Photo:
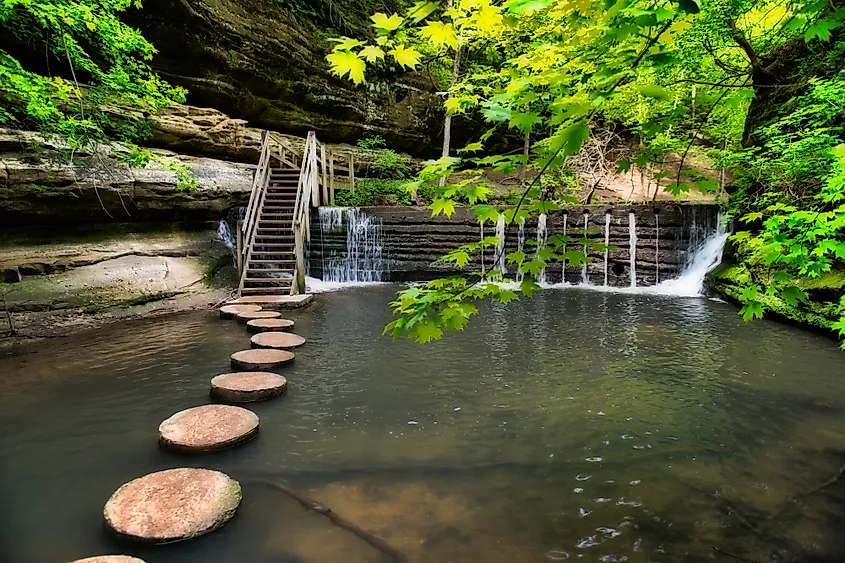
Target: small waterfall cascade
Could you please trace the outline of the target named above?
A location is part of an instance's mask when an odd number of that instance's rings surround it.
[[[695,296],[702,295],[704,291],[704,282],[707,275],[721,263],[724,247],[730,233],[727,228],[727,224],[719,213],[715,230],[706,237],[698,250],[691,253],[691,259],[678,278],[667,280],[654,287],[655,292],[672,295],[687,296]]]
[[[630,276],[630,287],[635,288],[637,287],[636,273],[636,255],[637,245],[636,222],[636,215],[632,210],[629,214],[629,244],[630,264],[629,268]]]
[[[483,245],[480,249],[481,274],[485,274],[484,249]],[[480,229],[480,240],[483,241],[484,239],[484,221],[479,221]]]
[[[387,267],[387,261],[384,257],[382,227],[381,219],[367,214],[356,208],[334,207],[319,207],[319,218],[321,233],[325,234],[342,230],[344,223],[346,224],[346,253],[341,255],[336,253],[326,256],[326,252],[322,252],[323,281],[341,283],[374,282],[382,281],[382,276]]]
[[[536,239],[537,245],[537,253],[544,249],[548,238],[547,225],[547,214],[541,214],[538,219]],[[546,268],[543,268],[539,273],[537,281],[540,285],[546,284]]]
[[[497,220],[495,235],[497,239],[497,243],[494,258],[494,265],[495,269],[499,270],[501,274],[501,278],[504,278],[507,272],[506,268],[505,245],[505,215],[500,213]]]
[[[688,239],[687,252],[685,262],[685,269],[690,267],[697,253],[712,236],[715,229],[718,230],[718,225],[714,225],[712,212],[693,206],[691,206],[684,211],[684,225],[683,229]],[[715,219],[717,222],[721,216],[720,212]]]
[[[232,232],[228,224],[225,219],[220,221],[217,231],[217,235],[220,240],[234,253],[236,252],[236,241]]]
[[[583,246],[583,252],[586,256],[588,248],[586,242],[588,235],[588,227],[589,213],[583,213],[584,227],[584,234],[585,242]],[[586,263],[582,265],[581,278],[581,283],[585,285],[589,285],[589,277],[587,269],[587,265]]]
[[[659,283],[659,267],[660,263],[659,256],[659,237],[660,233],[659,226],[659,215],[656,211],[654,214],[655,222],[655,285]]]
[[[517,248],[517,252],[521,253],[524,252],[525,236],[525,219],[521,218],[519,221],[518,234]],[[515,278],[518,283],[522,282],[524,277],[523,273],[520,271],[518,265],[515,274]]]
[[[604,255],[604,287],[608,286],[608,272],[610,229],[611,218],[612,216],[610,212],[605,213],[605,225],[604,242],[605,246]]]
[[[563,217],[563,236],[566,237],[567,233],[567,226],[568,214],[564,212]],[[561,283],[566,283],[566,261],[563,261],[562,266],[562,272]],[[562,247],[562,254],[565,254],[566,250],[566,246],[565,243]]]

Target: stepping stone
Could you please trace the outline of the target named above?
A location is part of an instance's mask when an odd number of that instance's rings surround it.
[[[107,556],[99,556],[82,559],[71,562],[72,563],[146,563],[142,560],[134,557],[122,555],[109,555]]]
[[[219,375],[211,379],[211,397],[228,402],[245,402],[262,401],[276,397],[284,393],[287,388],[287,381],[285,377],[269,372],[239,372]]]
[[[238,313],[247,312],[255,312],[260,311],[263,307],[257,305],[242,304],[244,305],[228,305],[224,306],[219,309],[220,319],[234,319]]]
[[[237,445],[252,439],[259,431],[259,418],[255,413],[240,407],[224,405],[206,405],[177,412],[159,425],[160,443],[166,448],[184,452],[200,452],[217,450]]]
[[[285,331],[291,329],[294,325],[294,321],[278,318],[269,318],[265,319],[258,319],[247,321],[247,330],[250,332],[264,332]]]
[[[123,485],[113,494],[104,507],[104,515],[107,525],[119,535],[147,543],[163,544],[186,540],[206,534],[220,527],[233,517],[243,497],[240,484],[223,473],[206,469],[178,468],[148,474]]]
[[[245,312],[241,312],[236,314],[237,320],[242,323],[246,323],[251,320],[264,319],[273,319],[281,317],[281,313],[276,311],[257,311],[251,312],[247,311]]]
[[[303,345],[307,341],[299,335],[283,332],[265,332],[254,335],[251,339],[252,348],[267,348],[286,349],[295,348]]]
[[[237,352],[231,355],[231,363],[232,367],[239,370],[251,371],[269,370],[292,363],[295,358],[294,354],[285,350],[267,349],[251,349]]]

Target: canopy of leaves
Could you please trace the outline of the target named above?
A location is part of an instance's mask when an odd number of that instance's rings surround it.
[[[0,125],[62,135],[71,147],[82,147],[92,142],[137,141],[148,135],[148,127],[142,119],[121,117],[138,111],[141,117],[184,99],[184,91],[161,80],[147,64],[156,50],[140,33],[122,22],[118,15],[132,6],[140,8],[140,0],[4,0],[0,5],[0,32],[19,44],[39,46],[46,55],[49,72],[45,75],[31,70],[8,52],[0,49]]]

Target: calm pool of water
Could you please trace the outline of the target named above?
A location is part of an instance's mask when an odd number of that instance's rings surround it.
[[[143,557],[148,563],[379,562],[382,555],[360,539],[256,480],[274,478],[325,504],[353,523],[382,537],[415,562],[672,561],[732,561],[724,552],[756,561],[843,561],[844,485],[808,492],[837,474],[845,461],[845,364],[835,342],[773,322],[742,323],[732,306],[707,300],[596,293],[576,289],[545,292],[531,301],[486,307],[465,332],[425,347],[380,336],[396,286],[379,286],[321,295],[309,311],[289,314],[307,341],[293,366],[279,371],[290,379],[290,392],[281,399],[249,406],[262,420],[257,440],[223,453],[186,457],[159,450],[157,424],[178,410],[206,403],[209,378],[228,370],[228,354],[249,346],[245,328],[206,311],[129,323],[58,340],[37,343],[0,358],[0,529],[1,561],[15,563],[57,563],[95,554],[124,552]],[[121,544],[102,529],[102,505],[119,485],[144,473],[179,466],[209,467],[227,472],[244,484],[244,501],[234,521],[203,539],[158,548]]]

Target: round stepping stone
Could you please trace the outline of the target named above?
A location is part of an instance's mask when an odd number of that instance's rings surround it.
[[[257,311],[251,312],[247,311],[245,312],[241,312],[236,314],[237,320],[242,323],[246,323],[251,320],[264,319],[273,319],[281,317],[281,313],[276,311]]]
[[[267,349],[252,349],[237,352],[231,355],[231,364],[233,368],[248,371],[268,370],[292,363],[295,358],[294,354],[285,350]]]
[[[228,305],[224,306],[219,309],[220,319],[234,319],[238,313],[247,312],[259,312],[263,307],[256,305],[251,305],[247,304],[245,305]]]
[[[254,335],[251,339],[253,348],[271,348],[284,349],[295,348],[301,346],[306,342],[304,338],[298,335],[284,332],[265,332]]]
[[[249,402],[267,400],[278,396],[284,393],[287,387],[287,381],[285,377],[269,372],[239,372],[219,375],[211,379],[211,396],[222,401],[233,402]]]
[[[134,557],[122,555],[109,555],[107,556],[99,556],[82,559],[71,562],[72,563],[146,563],[142,560]]]
[[[206,405],[181,411],[162,422],[159,427],[160,443],[169,449],[186,452],[199,452],[217,450],[233,446],[248,441],[258,433],[259,419],[255,413],[240,407],[224,405]]]
[[[278,318],[269,318],[265,319],[258,319],[247,321],[247,330],[254,333],[259,332],[266,332],[285,331],[291,329],[294,325],[294,321]]]
[[[206,469],[178,468],[148,474],[123,485],[113,494],[104,507],[104,515],[107,525],[117,534],[144,542],[160,544],[186,540],[206,534],[220,527],[233,517],[242,499],[241,485],[223,473]]]

